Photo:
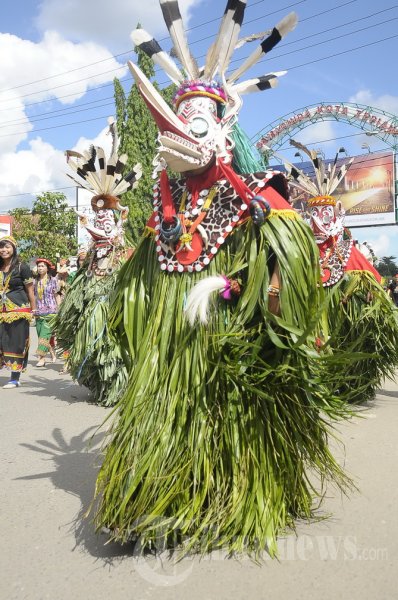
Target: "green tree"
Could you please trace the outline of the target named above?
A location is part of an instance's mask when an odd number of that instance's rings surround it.
[[[394,256],[386,256],[381,258],[376,262],[376,267],[379,272],[383,277],[387,277],[391,278],[398,273],[398,266],[396,262],[397,258]]]
[[[77,217],[67,204],[67,199],[63,193],[47,192],[37,196],[31,210],[25,207],[13,209],[9,213],[13,218],[13,233],[17,241],[22,259],[28,261],[39,256],[47,258],[55,263],[58,255],[65,257],[75,254],[77,250],[76,231]]]
[[[23,261],[29,261],[31,258],[31,250],[35,243],[37,236],[37,218],[33,217],[30,209],[26,207],[21,207],[10,210],[9,213],[13,218],[13,235],[18,243],[18,251]]]
[[[132,192],[126,193],[123,197],[123,202],[129,206],[130,235],[134,244],[136,244],[152,211],[151,205],[153,180],[152,175],[153,167],[152,162],[156,153],[156,143],[158,131],[155,123],[135,84],[133,84],[127,98],[119,80],[114,78],[114,93],[116,109],[117,127],[120,140],[120,152],[128,155],[128,168],[139,162],[142,166],[143,174],[136,189]],[[152,79],[155,73],[153,61],[140,49],[135,48],[137,55],[137,64],[148,79]],[[166,101],[170,103],[175,89],[173,85],[161,90],[156,82],[152,83],[159,91]]]

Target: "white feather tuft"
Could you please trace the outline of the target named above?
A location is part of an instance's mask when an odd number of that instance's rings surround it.
[[[293,12],[291,12],[278,23],[273,29],[268,37],[261,42],[260,46],[256,48],[240,67],[233,72],[227,79],[228,83],[232,83],[241,77],[243,73],[244,73],[253,66],[264,56],[272,50],[297,24],[297,15]]]
[[[247,43],[248,43],[264,38],[269,35],[270,35],[272,30],[265,30],[267,31],[260,32],[256,34],[252,34],[248,36],[238,39],[237,43],[235,45],[235,50],[241,47]]]
[[[266,89],[278,87],[279,82],[278,78],[286,74],[288,71],[281,71],[279,72],[271,73],[261,77],[255,78],[238,83],[233,85],[232,89],[236,92],[241,95],[249,93],[262,91]],[[267,87],[264,85],[267,84]]]
[[[178,1],[174,0],[160,0],[160,5],[166,25],[173,43],[176,54],[187,74],[189,79],[196,79],[198,76],[198,67],[195,60],[191,54],[188,44],[187,38],[182,19],[178,5]]]
[[[183,80],[183,76],[176,64],[168,54],[161,48],[156,40],[147,32],[144,29],[140,28],[133,31],[130,35],[132,41],[135,46],[141,47],[142,44],[147,45],[143,49],[158,66],[163,69],[165,73],[169,76],[171,80],[175,83],[181,82]],[[148,54],[147,49],[149,45],[152,51]]]
[[[280,35],[282,39],[290,32],[295,28],[298,22],[298,18],[296,12],[291,12],[285,17],[276,25],[276,29],[278,30]]]
[[[220,293],[226,286],[225,278],[221,276],[211,276],[202,280],[193,287],[189,293],[185,309],[187,317],[191,326],[193,326],[197,318],[201,323],[206,325],[208,323],[210,302],[211,296],[214,292]]]
[[[205,79],[212,80],[218,69],[221,77],[228,66],[231,55],[238,40],[241,24],[235,20],[238,15],[242,20],[246,4],[246,0],[228,0],[216,39],[209,49],[206,58],[206,62],[204,74]]]

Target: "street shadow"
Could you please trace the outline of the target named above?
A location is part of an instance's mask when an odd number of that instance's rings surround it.
[[[382,389],[378,389],[376,393],[377,393],[377,395],[385,396],[394,398],[398,398],[398,391],[394,391]]]
[[[101,459],[101,448],[106,435],[105,431],[99,431],[98,426],[93,426],[86,429],[81,433],[72,437],[68,443],[59,427],[53,430],[51,440],[36,440],[36,444],[22,443],[21,445],[31,451],[37,452],[43,455],[45,461],[49,461],[52,469],[41,473],[19,477],[16,479],[26,481],[42,479],[50,479],[55,487],[79,498],[81,507],[73,519],[67,525],[68,529],[75,537],[75,550],[79,549],[108,564],[112,564],[116,559],[120,560],[133,555],[134,545],[130,544],[123,545],[109,541],[109,536],[105,533],[96,534],[93,519],[95,507],[93,500],[95,485]]]
[[[79,402],[93,403],[91,395],[88,389],[75,383],[69,375],[61,374],[57,379],[51,379],[45,376],[44,370],[37,369],[38,373],[29,371],[26,383],[23,379],[20,391],[21,395],[37,396],[42,397],[44,392],[46,396],[72,404]]]

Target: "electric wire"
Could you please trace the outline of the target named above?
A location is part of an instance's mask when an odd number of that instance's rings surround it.
[[[29,118],[29,123],[37,122],[51,118],[46,115],[51,115],[57,113],[64,113],[64,115],[70,114],[74,114],[81,111],[81,107],[99,103],[108,100],[113,100],[113,95],[102,99],[84,103],[82,103],[76,106],[59,109],[39,114]],[[393,6],[364,17],[343,23],[334,27],[323,30],[312,35],[312,38],[332,31],[336,29],[341,29],[341,27],[350,25],[370,18],[398,7],[398,6]],[[26,117],[25,118],[4,122],[0,125],[0,129],[26,121]],[[343,35],[351,35],[365,29],[372,28],[378,25],[398,19],[398,17],[394,17],[381,23],[373,24],[367,27],[353,32],[351,31]],[[285,43],[284,46],[295,44],[308,39],[308,37],[304,37],[293,41]],[[325,40],[316,44],[312,44],[311,47],[322,43],[326,43],[331,40]],[[300,48],[293,52],[297,52],[305,48]],[[290,52],[278,56],[284,56],[292,52]],[[94,106],[92,109],[98,108],[98,106]],[[111,103],[101,105],[104,106],[111,104]],[[337,37],[332,39],[338,39]],[[272,58],[278,58],[277,56]],[[9,89],[15,89],[14,87]],[[87,110],[89,109],[82,109]]]
[[[323,57],[319,57],[314,60],[290,67],[287,70],[291,71],[315,63],[321,62],[325,60],[339,56],[380,43],[396,38],[398,34],[390,36],[352,48],[330,55]],[[110,115],[88,119],[84,121],[80,121],[58,125],[52,126],[51,127],[35,129],[35,132],[43,131],[53,129],[67,127],[85,122],[98,120],[103,119],[108,117]],[[22,135],[30,132],[28,131],[21,131],[8,134],[1,134],[0,138],[5,137],[10,137],[18,135]]]
[[[46,89],[21,95],[20,94],[19,98],[23,98],[42,93],[49,92],[53,90],[57,89],[85,81],[113,72],[127,68],[123,64],[122,66],[99,73],[85,78],[79,79],[69,83],[63,84]],[[301,21],[302,22],[309,20],[341,8],[343,8],[347,5],[358,1],[360,0],[350,0],[336,7],[331,8],[306,18]],[[250,23],[264,18],[270,14],[274,13],[270,13],[267,15],[263,15],[245,23],[250,25]],[[208,39],[214,36],[208,36],[190,44],[192,45],[199,42]],[[284,8],[286,9],[301,3],[299,2]],[[92,87],[91,90],[97,89],[102,86]],[[5,102],[11,99],[6,98],[0,102]],[[80,68],[86,68],[91,65],[86,65]],[[158,85],[163,85],[169,82],[163,82]],[[281,12],[282,9],[277,9],[279,10],[273,12]],[[61,74],[68,74],[70,72],[67,71]],[[230,62],[232,64],[237,61],[234,60]],[[36,82],[32,82],[26,85],[30,85]],[[70,71],[71,72],[80,69],[75,69]],[[301,0],[302,3],[308,0]],[[60,76],[61,75],[56,75],[52,77]],[[9,88],[10,90],[15,89],[13,88]],[[213,19],[211,22],[216,21]]]
[[[376,149],[367,154],[356,155],[356,158],[360,156],[365,157],[361,160],[357,161],[353,167],[357,170],[368,168],[367,166],[363,167],[356,167],[363,163],[369,163],[374,161],[378,161],[386,156],[391,154],[392,150],[385,149]],[[39,192],[27,192],[12,194],[0,195],[0,199],[8,198],[12,198],[24,196],[38,196],[47,192],[54,192],[71,189],[75,189],[80,186],[73,185],[75,186],[66,186],[54,188],[53,189]],[[328,140],[324,140],[307,144],[306,146],[318,144],[339,139],[340,138],[332,138]],[[385,165],[390,165],[391,161],[390,160],[384,163],[379,162],[380,166]],[[270,160],[277,160],[278,157],[270,156]],[[379,156],[368,158],[373,154],[378,154]],[[294,161],[299,167],[302,170],[300,166],[301,163]],[[326,159],[328,162],[334,159]],[[304,164],[310,161],[303,161]],[[70,205],[73,209],[74,204]],[[83,204],[79,204],[79,206],[83,206]],[[293,150],[295,148],[288,148]],[[348,135],[343,137],[349,137]],[[281,165],[279,161],[278,165]]]

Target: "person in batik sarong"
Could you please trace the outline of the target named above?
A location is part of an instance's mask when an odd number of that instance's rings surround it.
[[[57,297],[58,287],[58,282],[54,274],[55,268],[50,261],[44,258],[38,258],[36,261],[38,276],[34,286],[36,301],[36,328],[38,339],[38,346],[36,354],[40,358],[36,367],[45,367],[46,363],[46,356],[49,352],[53,358],[55,357],[54,339],[51,322],[58,309]]]
[[[0,368],[5,367],[11,372],[9,381],[2,388],[7,389],[12,389],[20,386],[20,375],[26,368],[28,359],[29,341],[29,325],[35,305],[35,300],[33,288],[33,275],[28,265],[20,261],[17,251],[16,241],[11,235],[0,238]]]

